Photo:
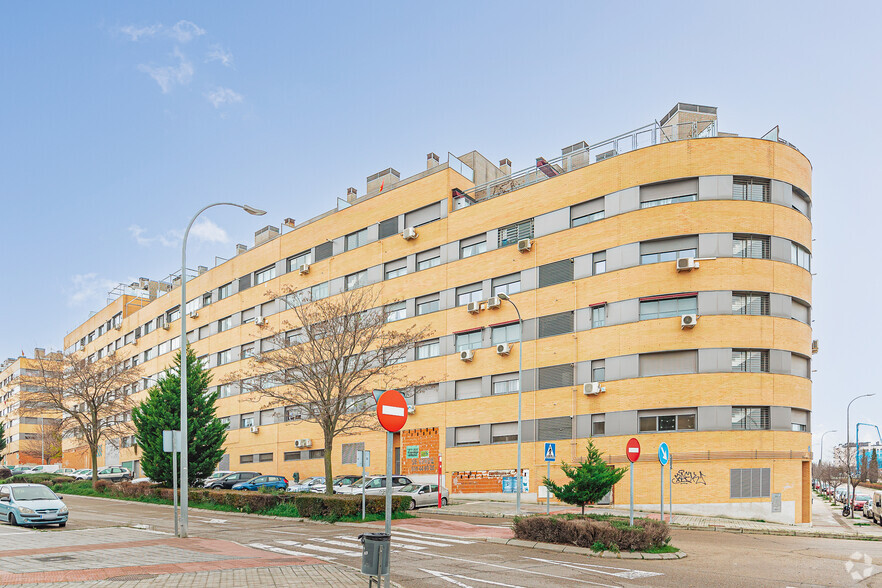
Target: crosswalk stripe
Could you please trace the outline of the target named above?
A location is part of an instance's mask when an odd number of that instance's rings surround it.
[[[252,543],[248,545],[255,548],[282,554],[287,555],[313,558],[323,560],[331,561],[336,558],[325,556],[321,556],[309,553],[295,551],[273,546],[257,543]]]
[[[427,539],[436,539],[447,543],[466,544],[472,544],[476,541],[471,541],[451,538],[446,536],[428,535],[423,535],[400,531],[396,531],[392,534],[396,537],[404,536]]]
[[[356,551],[346,550],[329,547],[325,545],[314,545],[285,540],[275,540],[276,543],[288,546],[297,547],[303,549],[312,550],[334,555],[343,555],[351,557],[359,557],[362,555],[361,551]]]
[[[392,541],[393,545],[397,545],[398,547],[410,550],[417,551],[425,550],[427,548],[421,546],[415,545],[411,545],[398,542]],[[339,539],[346,539],[353,540],[349,537],[345,536],[338,536]]]

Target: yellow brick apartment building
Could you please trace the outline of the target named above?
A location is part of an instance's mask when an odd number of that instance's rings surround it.
[[[44,369],[49,376],[59,363],[50,356],[46,356],[44,349],[34,349],[34,357],[26,357],[23,353],[20,357],[7,359],[0,363],[0,420],[3,424],[6,447],[0,454],[0,463],[7,466],[22,465],[37,465],[43,463],[59,463],[58,457],[52,455],[53,446],[57,447],[57,442],[51,439],[52,433],[58,430],[52,425],[57,422],[57,413],[47,409],[40,409],[29,396],[42,390]]]
[[[392,167],[367,178],[367,193],[360,198],[352,187],[335,209],[308,222],[258,230],[254,247],[238,246],[236,257],[188,275],[188,341],[211,370],[220,393],[217,412],[230,426],[222,468],[304,476],[323,474],[323,442],[318,426],[303,421],[296,406],[267,406],[225,379],[242,368],[295,311],[265,294],[289,287],[319,299],[364,286],[377,288],[393,319],[431,328],[435,336],[417,345],[403,365],[429,382],[411,393],[412,415],[395,440],[395,470],[418,479],[435,477],[442,454],[445,485],[457,496],[511,498],[516,464],[518,356],[523,354],[523,460],[529,500],[535,500],[545,471],[544,442],[556,442],[558,458],[551,476],[560,480],[559,460],[578,461],[590,438],[614,464],[625,465],[625,442],[636,436],[644,452],[635,467],[635,503],[657,509],[660,473],[655,451],[666,441],[673,458],[672,497],[675,512],[751,517],[795,523],[810,523],[811,297],[811,164],[797,148],[773,135],[758,139],[718,132],[716,108],[680,103],[658,122],[598,144],[577,143],[516,173],[506,158],[497,166],[475,151],[443,162],[431,153],[424,171],[403,180]],[[143,279],[118,291],[117,299],[66,335],[64,349],[98,355],[114,352],[127,364],[138,363],[147,375],[133,392],[139,396],[170,363],[179,345],[180,298],[175,279]],[[332,455],[336,473],[356,472],[355,449],[372,449],[377,473],[386,444],[380,431],[336,440]],[[99,460],[137,468],[139,454],[131,437],[108,443]],[[611,493],[613,504],[628,504],[628,476]],[[508,294],[524,316],[521,330],[512,304],[496,295]]]

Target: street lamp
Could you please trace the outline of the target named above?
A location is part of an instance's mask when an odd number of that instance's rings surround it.
[[[517,313],[520,333],[519,336],[518,363],[518,405],[517,428],[517,467],[516,490],[516,515],[521,515],[522,474],[522,402],[521,402],[523,386],[522,362],[523,354],[523,341],[524,337],[523,328],[523,322],[518,307],[510,297],[504,293],[498,293],[497,297],[512,304]]]
[[[824,432],[821,436],[820,445],[820,449],[818,465],[820,466],[823,459],[823,444],[824,438],[827,434],[837,432],[837,430],[832,430]]]
[[[192,226],[200,214],[211,207],[227,205],[241,208],[251,215],[262,216],[267,212],[248,205],[243,205],[226,202],[221,202],[208,205],[197,212],[190,221],[183,236],[182,251],[181,284],[181,303],[180,307],[181,323],[181,343],[180,347],[182,356],[180,372],[181,387],[180,410],[180,422],[181,482],[181,514],[180,537],[188,537],[188,425],[187,402],[187,357],[186,320],[187,316],[186,307],[187,302],[186,297],[186,250],[188,236]]]
[[[847,404],[847,427],[846,431],[847,435],[846,450],[846,471],[848,475],[846,498],[846,504],[849,506],[850,518],[854,518],[853,507],[854,485],[849,483],[852,479],[851,473],[850,454],[850,407],[853,402],[860,398],[874,396],[876,393],[867,393],[854,398]],[[851,496],[849,496],[849,484],[851,487]]]

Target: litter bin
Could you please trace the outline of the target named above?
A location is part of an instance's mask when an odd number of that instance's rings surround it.
[[[389,573],[389,558],[391,542],[391,534],[383,533],[365,533],[358,536],[363,545],[361,573],[373,576],[383,576]]]

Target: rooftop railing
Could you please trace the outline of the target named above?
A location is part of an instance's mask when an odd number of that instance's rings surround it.
[[[628,152],[662,143],[682,140],[717,136],[717,120],[709,120],[681,123],[662,126],[655,122],[606,140],[570,152],[557,158],[549,160],[538,158],[536,165],[476,186],[464,192],[475,201],[481,201],[496,197],[513,191]]]

